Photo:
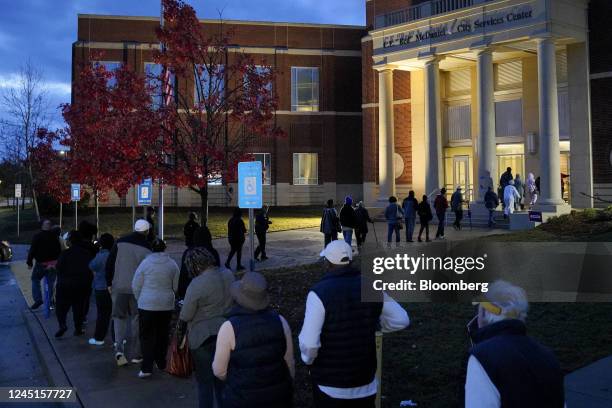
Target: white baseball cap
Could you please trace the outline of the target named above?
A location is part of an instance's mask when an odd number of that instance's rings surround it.
[[[328,244],[325,248],[320,254],[320,256],[324,257],[331,263],[337,265],[344,265],[348,264],[352,259],[352,250],[351,246],[347,244],[344,240],[335,240]]]
[[[150,228],[150,223],[147,221],[143,219],[139,219],[141,220],[137,220],[135,224],[134,229],[137,232],[144,232],[149,230]]]

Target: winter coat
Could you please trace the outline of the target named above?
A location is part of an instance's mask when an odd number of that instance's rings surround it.
[[[269,228],[269,225],[273,222],[269,221],[269,220],[268,216],[262,212],[261,212],[259,213],[258,213],[255,219],[255,232],[259,234],[267,232]]]
[[[199,225],[196,221],[192,220],[190,220],[185,224],[184,228],[185,244],[188,248],[189,247],[193,246],[193,236],[195,232],[199,227]]]
[[[338,215],[335,208],[325,208],[323,214],[321,222],[320,231],[325,234],[331,234],[339,232],[340,228],[340,224]]]
[[[385,212],[385,218],[388,224],[395,224],[399,222],[401,222],[403,215],[404,217],[403,211],[400,206],[396,203],[391,203],[386,207]]]
[[[94,258],[95,254],[85,243],[75,243],[60,255],[56,264],[57,276],[57,288],[73,288],[91,291],[93,275],[89,267],[90,261]]]
[[[175,293],[178,289],[179,275],[179,269],[175,261],[166,253],[152,253],[145,258],[138,267],[134,275],[132,283],[132,290],[137,301],[139,309],[153,311],[161,311],[174,310]]]
[[[418,213],[421,224],[427,223],[433,219],[433,215],[428,201],[421,201],[423,202],[419,203],[417,213]]]
[[[496,193],[492,191],[487,191],[484,198],[485,205],[487,209],[493,210],[499,206],[499,201],[498,197]]]
[[[41,230],[41,231],[35,234],[32,240],[32,243],[29,250],[27,260],[27,266],[33,266],[33,259],[40,263],[57,260],[60,255],[62,249],[58,235],[52,231]]]
[[[107,286],[112,286],[113,293],[132,294],[132,281],[136,270],[144,258],[151,253],[151,248],[146,236],[138,232],[134,232],[119,239],[115,244],[112,249],[106,264],[106,274]]]
[[[411,219],[416,217],[418,206],[419,204],[416,198],[411,198],[409,197],[403,200],[402,206],[403,212],[406,219]]]
[[[500,178],[500,184],[502,188],[505,188],[513,178],[512,173],[508,172],[504,172]]]
[[[515,200],[519,200],[520,196],[518,192],[514,186],[512,185],[507,185],[504,189],[504,202],[505,202],[507,206],[509,202],[513,204]]]
[[[517,177],[514,181],[514,185],[520,197],[523,197],[525,190],[525,186],[521,178]]]
[[[356,225],[356,220],[355,211],[352,206],[348,204],[344,204],[340,212],[340,223],[343,228],[354,229]]]
[[[366,208],[362,207],[358,207],[355,211],[356,221],[356,229],[364,233],[368,233],[368,223],[372,221]]]
[[[105,273],[106,263],[111,251],[107,249],[102,249],[96,254],[94,259],[90,261],[89,265],[89,269],[94,273],[93,286],[93,290],[106,290],[107,286]]]
[[[435,198],[434,203],[434,208],[437,214],[445,213],[449,206],[448,201],[444,195],[440,194]]]
[[[451,208],[453,211],[457,211],[462,209],[463,197],[461,192],[457,191],[456,191],[452,194],[451,199]]]
[[[244,242],[245,240],[246,227],[244,221],[239,217],[232,217],[228,222],[228,240],[231,242]]]

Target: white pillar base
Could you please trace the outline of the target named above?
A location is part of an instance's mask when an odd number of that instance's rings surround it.
[[[538,202],[531,210],[534,211],[542,212],[544,221],[546,221],[546,219],[551,217],[570,213],[572,209],[571,206],[564,202],[560,203],[551,203],[541,202],[543,203]]]

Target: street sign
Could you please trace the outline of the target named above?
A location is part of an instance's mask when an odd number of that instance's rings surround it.
[[[152,179],[148,178],[143,181],[138,187],[138,198],[137,196],[138,205],[143,206],[147,206],[152,204]]]
[[[240,162],[238,165],[238,199],[240,208],[259,209],[263,207],[262,180],[262,163],[259,161],[255,161],[251,162]]]
[[[20,184],[15,184],[15,198],[21,198],[22,196],[22,185]]]
[[[76,201],[80,201],[80,184],[71,184],[71,201],[78,202]]]
[[[529,221],[533,222],[537,222],[542,223],[543,221],[543,219],[542,212],[533,211],[529,211]]]

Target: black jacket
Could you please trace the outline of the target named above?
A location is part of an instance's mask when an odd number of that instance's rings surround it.
[[[246,227],[242,218],[236,217],[232,217],[228,222],[228,237],[229,241],[234,242],[244,242],[245,240]]]
[[[195,221],[194,220],[190,220],[185,224],[184,229],[185,243],[187,247],[190,247],[194,245],[194,235],[195,231],[199,228],[199,224]]]
[[[431,207],[428,201],[421,201],[423,202],[419,203],[417,212],[419,216],[421,224],[422,223],[426,223],[432,220],[433,219],[433,215],[431,209]]]
[[[55,232],[42,230],[35,234],[32,240],[27,259],[27,265],[32,267],[34,259],[38,263],[58,260],[61,252],[61,246],[58,235]]]
[[[266,214],[259,212],[255,219],[255,232],[258,234],[265,233],[269,229],[269,225],[272,223],[269,219]]]
[[[364,233],[368,233],[368,222],[372,223],[372,221],[366,208],[362,207],[358,207],[355,211],[356,223],[356,227],[354,227]]]
[[[355,211],[350,204],[344,204],[341,209],[339,217],[340,217],[340,223],[342,227],[351,228],[356,228],[356,220]]]
[[[89,263],[95,256],[95,252],[92,248],[92,246],[85,242],[75,243],[61,254],[56,265],[57,273],[57,284],[58,288],[76,288],[84,290],[91,287],[93,279],[93,275],[89,267]]]

